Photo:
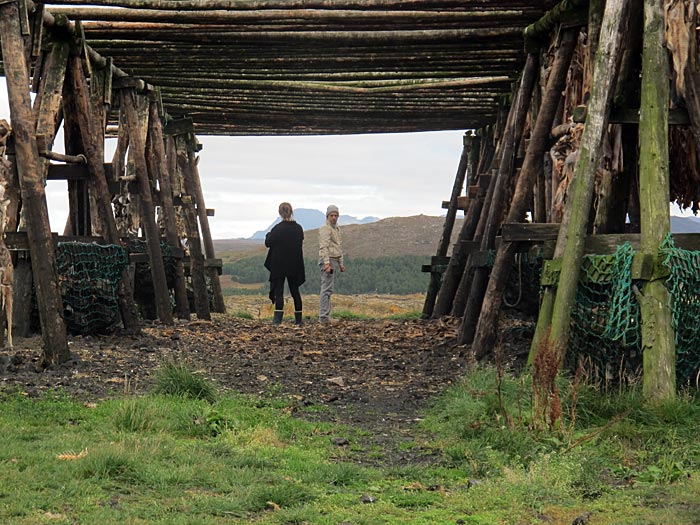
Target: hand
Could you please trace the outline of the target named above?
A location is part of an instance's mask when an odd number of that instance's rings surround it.
[[[341,264],[340,267],[340,271],[343,272],[345,271],[345,266]]]
[[[327,273],[331,273],[331,265],[330,263],[326,263],[324,267],[324,271]]]

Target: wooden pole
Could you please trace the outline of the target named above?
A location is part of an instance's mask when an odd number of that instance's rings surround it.
[[[481,242],[481,251],[489,250],[494,248],[496,235],[501,223],[506,203],[508,188],[513,186],[515,176],[514,165],[515,157],[524,129],[527,115],[537,77],[539,60],[537,54],[529,53],[527,58],[519,88],[512,106],[502,140],[501,158],[492,197],[484,232]],[[488,280],[488,269],[483,267],[474,268],[474,275],[471,285],[462,323],[460,341],[465,342],[471,342],[481,309],[481,305]]]
[[[27,226],[30,252],[44,346],[43,359],[46,364],[61,363],[70,359],[65,325],[62,318],[63,307],[58,285],[54,248],[51,233],[44,186],[39,170],[39,161],[30,102],[28,69],[24,53],[24,43],[21,35],[18,6],[15,2],[0,4],[0,38],[8,95],[11,119],[15,140],[15,148],[22,200],[27,212]]]
[[[622,49],[621,42],[628,22],[631,1],[627,0],[607,0],[595,60],[591,95],[589,103],[584,132],[581,140],[579,156],[572,185],[572,207],[570,221],[566,234],[566,243],[562,258],[562,267],[568,270],[561,273],[553,308],[551,328],[549,335],[549,345],[560,357],[562,363],[568,342],[571,314],[583,255],[585,239],[594,190],[595,174],[599,162],[602,142],[607,126]]]
[[[149,118],[148,149],[152,154],[148,156],[150,169],[158,181],[160,189],[160,202],[166,239],[172,248],[181,248],[180,240],[178,235],[173,200],[173,194],[170,176],[168,172],[161,119],[158,112],[158,105],[155,97],[151,97],[149,108]],[[179,319],[189,320],[190,316],[182,258],[175,258],[175,276],[174,291],[176,307],[176,313]]]
[[[441,237],[439,241],[436,253],[436,258],[446,257],[450,243],[452,232],[457,213],[458,205],[458,200],[463,188],[472,144],[472,136],[465,134],[463,138],[463,147],[455,178]],[[432,271],[430,274],[430,281],[424,304],[422,315],[423,318],[430,318],[433,313],[442,278],[442,272]]]
[[[139,190],[142,226],[145,232],[147,249],[154,290],[154,299],[157,313],[160,321],[167,326],[173,324],[173,320],[162,253],[160,245],[160,235],[155,220],[155,211],[153,203],[152,190],[145,157],[145,138],[141,132],[137,113],[136,100],[137,95],[134,88],[122,88],[120,94],[120,101],[126,118],[130,141],[130,147],[133,151],[134,164]]]
[[[522,222],[525,218],[537,172],[542,169],[542,158],[547,146],[552,126],[559,104],[577,39],[578,29],[568,29],[564,33],[549,75],[545,92],[532,133],[507,217],[506,222]],[[507,275],[511,268],[517,246],[513,243],[505,242],[498,247],[477,325],[472,346],[478,357],[483,357],[493,346],[501,303]],[[469,335],[469,326],[463,323],[460,340]]]
[[[69,57],[69,75],[76,108],[76,116],[80,126],[84,153],[87,160],[88,173],[97,198],[97,205],[102,226],[102,232],[108,242],[115,245],[121,245],[113,212],[107,178],[104,167],[104,145],[102,133],[94,130],[95,123],[89,98],[87,82],[84,75],[81,60],[77,57]],[[118,288],[118,300],[124,328],[126,332],[135,334],[140,331],[137,313],[133,298],[133,289],[128,268],[123,268]]]
[[[195,191],[196,203],[196,207],[199,220],[206,258],[213,260],[216,256],[207,214],[205,202],[198,169],[198,160],[194,156],[195,152],[191,149],[190,154],[192,161],[192,186]],[[221,285],[219,278],[219,272],[218,268],[208,266],[207,270],[212,288],[212,293],[213,311],[219,313],[224,313],[226,312]],[[194,135],[191,135],[192,141],[194,141]]]
[[[182,206],[185,216],[185,221],[187,232],[187,242],[190,254],[190,272],[194,297],[195,312],[198,319],[211,320],[209,302],[204,271],[204,257],[202,251],[193,195],[194,191],[192,184],[191,172],[193,165],[189,152],[186,135],[174,135],[178,171],[181,175],[186,193],[181,196]]]
[[[466,261],[467,256],[466,243],[472,240],[478,223],[478,219],[484,200],[484,193],[480,188],[474,198],[470,198],[469,202],[458,238],[453,247],[452,253],[443,276],[433,311],[431,317],[436,318],[451,313],[453,301]],[[476,171],[478,169],[481,138],[478,134],[471,138],[472,144],[470,148],[469,161],[467,171],[467,181],[475,182],[477,178]]]
[[[642,82],[639,129],[641,231],[641,251],[645,257],[655,261],[655,267],[659,267],[659,247],[670,230],[669,196],[670,192],[668,131],[669,67],[668,55],[665,46],[665,33],[663,9],[664,0],[644,0],[644,40],[642,58]],[[643,366],[643,394],[650,402],[659,402],[674,399],[676,390],[675,347],[669,293],[665,285],[665,277],[655,275],[645,285],[637,297],[640,302]]]

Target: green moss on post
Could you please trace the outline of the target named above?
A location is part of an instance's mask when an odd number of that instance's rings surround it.
[[[644,41],[642,59],[642,82],[639,131],[640,172],[641,246],[644,254],[658,259],[659,246],[670,229],[670,222],[668,198],[670,191],[668,160],[668,109],[669,91],[668,72],[669,68],[667,52],[664,46],[664,31],[663,0],[644,0]],[[668,291],[662,280],[657,278],[647,283],[639,295],[642,321],[641,325],[644,375],[643,380],[643,390],[645,397],[654,402],[675,398],[675,348]]]

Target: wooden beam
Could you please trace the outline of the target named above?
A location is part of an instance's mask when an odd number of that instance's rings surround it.
[[[24,42],[20,32],[18,7],[16,3],[0,4],[0,41],[7,87],[11,121],[15,140],[15,152],[23,204],[27,212],[27,229],[30,246],[33,276],[36,286],[38,306],[44,347],[43,359],[46,364],[62,363],[70,358],[65,325],[63,321],[63,306],[58,284],[54,249],[51,236],[44,184],[39,169],[38,151],[34,133],[29,92],[29,76],[24,51]]]
[[[608,0],[605,7],[598,48],[596,55],[589,110],[580,146],[580,155],[577,162],[572,185],[573,200],[569,225],[566,232],[561,231],[558,241],[565,243],[561,265],[568,270],[563,273],[557,289],[552,316],[549,344],[563,362],[568,340],[572,307],[580,272],[581,260],[584,251],[586,231],[594,190],[595,173],[598,167],[603,139],[607,126],[618,69],[622,54],[622,39],[628,24],[631,0]]]
[[[459,201],[461,192],[464,185],[468,163],[472,142],[470,134],[463,137],[463,147],[454,181],[450,200],[448,203],[448,210],[443,227],[443,230],[438,244],[436,257],[445,257],[449,248],[454,224],[459,206]],[[441,273],[432,271],[422,313],[422,318],[430,318],[433,312],[441,281]]]
[[[154,290],[154,300],[159,319],[164,324],[169,325],[173,324],[173,320],[162,253],[160,245],[160,235],[155,220],[155,210],[153,205],[152,192],[145,156],[145,138],[142,134],[136,107],[136,91],[132,87],[120,91],[120,102],[125,114],[130,140],[130,147],[133,151],[133,157],[135,170],[139,188],[142,226],[146,235],[146,244]]]
[[[644,29],[642,61],[642,80],[639,133],[641,240],[641,253],[654,262],[659,262],[659,249],[670,229],[670,214],[668,199],[670,192],[669,159],[668,108],[670,87],[667,80],[670,74],[668,54],[665,48],[664,0],[644,0]],[[670,297],[665,278],[656,277],[647,282],[636,296],[640,305],[643,366],[643,394],[648,401],[658,403],[676,399],[676,349]]]

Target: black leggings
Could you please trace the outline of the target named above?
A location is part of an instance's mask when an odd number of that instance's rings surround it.
[[[283,277],[271,281],[271,287],[274,293],[275,310],[284,310],[284,284],[285,278]],[[288,280],[287,281],[288,286],[294,302],[295,311],[300,312],[302,311],[302,301],[299,289],[299,285],[294,284]]]

